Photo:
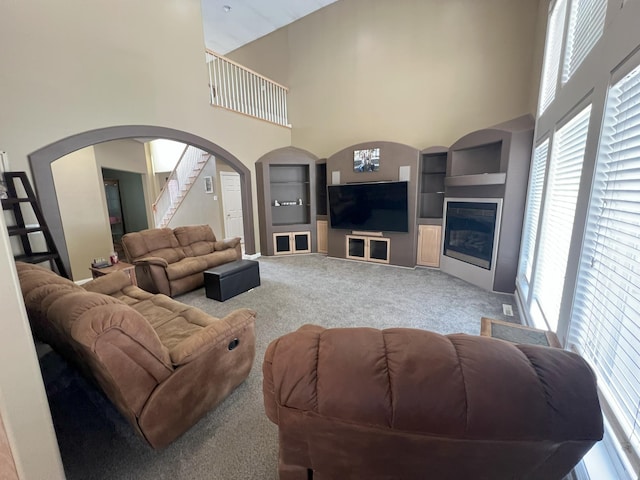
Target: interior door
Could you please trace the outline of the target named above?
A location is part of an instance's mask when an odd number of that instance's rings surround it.
[[[241,237],[243,244],[244,242],[243,216],[242,207],[242,201],[240,185],[240,174],[233,172],[220,172],[221,188],[225,235],[226,238]]]
[[[104,188],[108,211],[109,217],[109,221],[112,234],[112,241],[115,245],[120,243],[120,239],[126,232],[123,215],[121,198],[119,185],[119,181],[114,179],[104,179]]]

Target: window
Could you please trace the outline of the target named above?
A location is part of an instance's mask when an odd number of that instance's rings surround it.
[[[571,4],[563,69],[562,84],[566,83],[577,69],[595,44],[601,36],[603,31],[607,5],[607,0],[573,0]]]
[[[524,277],[527,284],[530,282],[533,262],[534,247],[536,242],[538,222],[544,184],[545,175],[549,146],[549,139],[546,139],[543,143],[537,146],[534,152],[532,168],[530,174],[524,225],[523,224],[522,242],[519,271]]]
[[[556,331],[563,291],[567,262],[573,229],[574,217],[585,150],[591,108],[590,104],[556,132],[553,142],[541,229],[540,240],[536,262],[536,271],[533,283],[533,296],[549,328]]]
[[[539,101],[539,108],[538,115],[542,114],[555,98],[561,54],[566,7],[567,0],[558,0],[553,7],[549,19],[545,50],[545,55]]]
[[[590,362],[598,375],[598,383],[609,411],[615,419],[614,425],[624,450],[629,454],[629,459],[637,468],[640,449],[640,381],[638,375],[640,368],[640,66],[610,89],[595,175],[577,282],[569,333],[569,343]]]

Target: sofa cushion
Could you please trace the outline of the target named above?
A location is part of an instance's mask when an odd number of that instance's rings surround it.
[[[187,256],[192,256],[192,257],[204,255],[214,252],[214,242],[198,241],[188,246],[183,247],[184,251]]]
[[[176,227],[173,231],[177,239],[179,244],[183,249],[187,256],[198,256],[207,254],[213,252],[216,239],[214,232],[209,225],[193,225],[189,226],[184,226]]]
[[[174,263],[186,258],[186,256],[182,248],[177,247],[175,248],[167,248],[150,251],[146,256],[151,257],[158,257],[166,260],[168,264]]]
[[[101,276],[83,284],[82,287],[86,290],[92,292],[100,293],[108,295],[112,295],[120,291],[125,287],[131,284],[131,278],[123,271],[117,271]]]
[[[130,304],[134,309],[143,315],[157,333],[161,342],[169,351],[184,340],[194,334],[213,323],[212,317],[202,311],[176,301],[164,295],[157,294],[149,297],[135,304]]]
[[[150,256],[164,258],[170,263],[176,262],[185,257],[184,252],[180,246],[176,237],[171,228],[158,228],[135,232],[126,234],[123,238],[123,244],[127,258],[131,261]]]
[[[179,261],[172,263],[166,268],[167,278],[171,281],[183,278],[194,274],[203,272],[207,267],[206,260],[202,257],[185,257]]]

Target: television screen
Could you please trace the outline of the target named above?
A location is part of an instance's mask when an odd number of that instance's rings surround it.
[[[371,148],[373,149],[354,150],[354,171],[359,172],[371,172],[379,170],[380,152],[380,148]]]
[[[329,207],[329,212],[331,228],[370,231],[408,232],[408,191],[407,182],[377,182],[337,185],[328,185]]]

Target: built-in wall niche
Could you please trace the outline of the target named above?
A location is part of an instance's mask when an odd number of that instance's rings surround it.
[[[258,199],[258,213],[260,225],[260,246],[262,255],[271,255],[285,253],[301,253],[316,250],[316,204],[318,200],[316,175],[318,158],[306,151],[295,147],[284,147],[268,153],[255,162],[256,180]],[[286,241],[290,243],[291,248],[285,248]],[[306,243],[303,248],[299,245],[300,241]]]
[[[309,194],[310,188],[309,173],[309,169],[307,165],[272,165],[270,169],[270,174],[272,222],[272,226],[277,226],[299,224],[306,224],[310,222]]]
[[[445,189],[445,182],[447,159],[447,151],[446,147],[433,147],[421,153],[420,168],[419,203],[418,219],[441,219],[442,215]]]
[[[343,149],[327,158],[328,190],[356,185],[367,185],[404,183],[406,188],[403,198],[407,208],[400,212],[391,212],[391,216],[405,219],[402,228],[373,225],[363,226],[361,223],[350,228],[343,224],[331,224],[331,215],[328,216],[329,224],[327,239],[327,254],[331,257],[343,258],[358,257],[362,260],[362,255],[353,255],[355,246],[360,244],[356,241],[350,250],[346,239],[346,235],[352,235],[354,230],[367,232],[362,236],[372,236],[371,232],[380,232],[390,240],[388,250],[389,263],[402,266],[414,267],[416,263],[416,219],[419,215],[418,211],[419,201],[417,197],[420,178],[420,151],[408,145],[383,141],[373,141],[350,146]],[[361,163],[354,163],[354,151],[374,151],[379,149],[379,162],[378,169],[361,171],[357,168]],[[368,261],[378,261],[376,247],[379,243],[374,241],[374,250]],[[340,209],[334,202],[334,211],[337,212],[349,207],[348,199]],[[331,213],[331,201],[329,201],[329,214]],[[328,195],[330,200],[331,194],[329,190]]]
[[[470,148],[452,151],[452,155],[451,176],[480,174],[501,172],[502,141]]]
[[[491,186],[503,189],[506,182],[507,172],[511,173],[513,164],[518,162],[518,158],[523,152],[525,146],[524,157],[527,162],[532,152],[526,150],[527,140],[533,130],[533,119],[529,114],[492,127],[476,131],[464,136],[450,146],[447,163],[447,176],[445,180],[445,187],[468,187]],[[447,196],[451,193],[458,194],[458,192],[447,192]]]

